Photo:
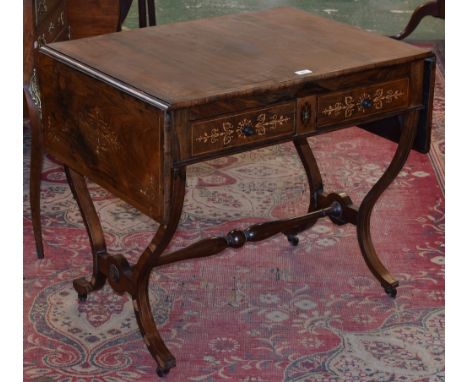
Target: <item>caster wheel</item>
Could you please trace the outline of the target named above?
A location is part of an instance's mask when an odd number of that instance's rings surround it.
[[[287,235],[287,238],[290,244],[294,246],[297,246],[299,242],[299,238],[295,235],[289,234],[291,235]]]
[[[87,294],[79,294],[78,297],[80,303],[81,303],[85,302],[87,298]]]
[[[397,294],[397,290],[396,288],[392,286],[389,286],[384,288],[386,294],[393,298],[395,298]]]
[[[170,369],[168,368],[162,368],[158,366],[156,370],[157,375],[161,378],[162,378],[168,375],[170,371]]]

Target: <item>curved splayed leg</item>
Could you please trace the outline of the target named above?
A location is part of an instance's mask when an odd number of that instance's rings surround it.
[[[156,266],[161,255],[164,250],[170,242],[176,230],[182,211],[185,192],[185,169],[181,169],[178,174],[173,180],[171,207],[171,211],[168,223],[160,226],[151,242],[142,255],[133,269],[135,287],[132,293],[133,305],[139,328],[145,343],[149,351],[158,364],[157,373],[160,377],[168,374],[171,368],[175,367],[176,361],[174,357],[166,346],[157,329],[151,309],[148,292],[149,280],[152,269]]]
[[[321,175],[315,158],[306,137],[302,137],[294,139],[294,145],[306,173],[308,181],[310,196],[308,212],[311,212],[315,210],[319,207],[318,202],[318,196],[323,190],[323,185]],[[297,246],[299,241],[297,234],[305,230],[315,223],[314,221],[306,226],[301,227],[291,232],[284,232],[292,246]]]
[[[73,281],[73,285],[78,294],[80,301],[86,300],[88,294],[103,287],[106,281],[106,277],[103,273],[99,271],[99,262],[101,258],[107,254],[106,246],[103,231],[96,211],[87,187],[86,181],[84,177],[73,170],[65,166],[65,171],[68,183],[79,207],[90,241],[93,258],[93,271],[91,279],[89,281],[85,278],[80,278]]]
[[[418,120],[418,111],[413,111],[406,114],[403,118],[402,131],[398,147],[390,164],[382,176],[372,188],[365,197],[359,208],[357,219],[357,232],[360,248],[365,261],[369,269],[381,284],[387,294],[392,297],[396,297],[396,289],[398,285],[398,281],[392,276],[380,260],[377,254],[371,238],[370,223],[373,208],[379,198],[396,177],[405,164],[411,150],[416,133]]]

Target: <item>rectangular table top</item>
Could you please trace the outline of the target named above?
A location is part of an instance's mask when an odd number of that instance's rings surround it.
[[[429,56],[430,51],[401,42],[293,8],[285,7],[250,13],[245,13],[171,24],[52,44],[48,45],[48,49],[66,58],[69,65],[79,65],[82,71],[88,70],[140,92],[168,107],[179,108],[207,102],[222,98],[293,85],[302,81],[312,81],[360,71],[374,67],[402,63]]]

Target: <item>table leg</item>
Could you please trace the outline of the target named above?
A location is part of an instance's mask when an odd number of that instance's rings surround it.
[[[172,180],[172,196],[169,221],[166,225],[161,225],[149,245],[139,259],[132,271],[135,288],[132,293],[133,305],[136,318],[145,343],[149,351],[158,364],[157,373],[160,377],[169,373],[170,369],[176,366],[176,362],[175,358],[168,349],[160,336],[155,323],[149,300],[148,291],[150,274],[152,270],[157,264],[160,257],[164,250],[170,242],[176,230],[182,212],[185,192],[185,168],[181,169],[177,169]]]
[[[398,283],[385,267],[380,260],[373,245],[371,236],[370,227],[371,214],[374,206],[381,195],[393,181],[403,167],[411,150],[416,133],[419,115],[417,111],[411,111],[403,116],[402,131],[398,147],[390,164],[382,176],[372,188],[365,197],[359,208],[357,218],[357,232],[360,248],[365,261],[369,269],[381,284],[387,294],[392,297],[396,297]]]
[[[66,167],[65,170],[69,184],[80,208],[90,240],[93,253],[93,276],[91,280],[79,279],[74,281],[74,286],[81,298],[85,298],[87,294],[102,287],[107,279],[117,293],[127,292],[131,294],[135,315],[144,341],[150,353],[157,363],[157,375],[164,376],[176,365],[176,361],[159,334],[152,312],[149,299],[149,280],[152,269],[157,266],[191,258],[210,256],[219,252],[228,247],[238,248],[248,241],[260,241],[280,232],[288,234],[301,232],[314,224],[321,217],[327,216],[337,224],[351,223],[357,225],[358,238],[362,253],[368,267],[390,295],[396,295],[396,282],[379,260],[372,243],[370,233],[370,218],[373,207],[380,196],[401,170],[410,152],[417,128],[418,112],[412,111],[403,116],[403,130],[397,150],[387,170],[366,196],[358,211],[353,207],[349,198],[343,194],[324,194],[320,173],[316,162],[305,138],[296,139],[295,145],[306,172],[311,192],[308,214],[301,217],[255,225],[244,231],[233,230],[225,237],[206,239],[168,255],[161,256],[174,235],[182,212],[185,192],[185,168],[174,169],[171,181],[171,201],[169,207],[170,213],[166,224],[161,224],[152,240],[134,266],[130,266],[122,255],[109,256],[107,252],[102,229],[83,176]]]
[[[311,212],[319,208],[318,195],[323,192],[323,184],[321,175],[315,158],[306,137],[300,137],[293,140],[294,145],[305,171],[307,176],[310,196],[309,203],[308,212]],[[311,227],[316,222],[312,222],[305,226],[301,227],[291,232],[285,232],[288,240],[292,245],[297,246],[299,242],[297,234]]]
[[[93,259],[93,273],[90,281],[84,278],[74,280],[73,285],[78,294],[80,301],[84,301],[90,292],[103,288],[107,279],[113,289],[118,293],[129,292],[132,298],[135,315],[143,338],[151,354],[158,364],[157,373],[161,376],[166,375],[175,365],[175,358],[167,348],[159,334],[153,316],[149,300],[148,290],[151,271],[157,264],[161,254],[170,242],[176,230],[182,211],[185,192],[185,169],[178,169],[174,170],[172,182],[172,199],[169,207],[171,212],[167,224],[161,224],[153,239],[134,266],[130,265],[122,254],[110,255],[107,252],[103,231],[84,177],[65,165],[65,171],[69,185],[77,202],[88,233],[92,249]]]
[[[77,293],[80,301],[86,300],[88,293],[102,288],[105,284],[106,280],[106,276],[99,268],[99,258],[107,255],[106,245],[102,228],[96,211],[87,187],[86,181],[84,177],[73,170],[65,166],[65,171],[68,182],[72,192],[77,202],[90,240],[93,258],[93,272],[90,282],[84,278],[77,279],[72,282]]]
[[[30,170],[30,197],[31,215],[36,247],[36,253],[38,258],[43,258],[44,254],[42,237],[42,233],[40,203],[41,179],[43,164],[43,148],[42,127],[38,109],[34,104],[32,97],[28,89],[23,90],[24,97],[27,106],[31,130],[31,147]]]

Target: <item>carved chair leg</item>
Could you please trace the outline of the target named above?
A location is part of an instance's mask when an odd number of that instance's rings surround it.
[[[444,17],[440,12],[440,0],[438,1],[432,1],[421,5],[416,8],[411,17],[408,23],[403,31],[396,35],[391,37],[398,40],[402,40],[411,34],[416,28],[419,24],[422,19],[426,16],[440,17]]]
[[[93,203],[84,177],[73,170],[65,166],[65,171],[68,182],[74,197],[78,204],[90,241],[93,258],[93,272],[90,282],[84,278],[80,278],[73,281],[74,287],[78,294],[80,301],[86,300],[88,293],[100,289],[105,285],[106,277],[99,269],[99,259],[107,254],[103,230]]]
[[[413,111],[406,114],[403,118],[402,132],[396,152],[389,166],[382,176],[366,195],[359,209],[357,219],[357,232],[358,240],[363,257],[369,269],[381,284],[387,294],[393,297],[396,297],[396,289],[398,283],[381,262],[372,243],[370,227],[371,214],[374,206],[381,195],[393,181],[403,167],[411,150],[416,133],[418,120],[418,111]]]
[[[40,203],[41,177],[43,165],[43,148],[42,127],[39,115],[39,112],[32,99],[32,97],[28,89],[24,88],[23,92],[27,107],[30,122],[31,132],[31,147],[30,170],[30,201],[33,230],[36,246],[37,258],[44,258],[42,235]]]
[[[156,13],[155,0],[147,0],[148,16],[148,25],[151,26],[155,26],[157,22],[156,19]]]
[[[119,24],[117,30],[121,32],[123,22],[124,22],[128,14],[130,9],[133,2],[133,0],[120,0],[119,3],[120,7],[119,12]]]
[[[138,0],[139,25],[140,28],[151,26],[156,26],[156,12],[154,0]],[[148,16],[147,13],[147,9],[148,11]]]
[[[158,331],[153,317],[148,295],[149,280],[152,269],[156,266],[161,255],[171,240],[176,230],[182,212],[185,192],[185,169],[180,169],[174,177],[172,184],[172,189],[171,212],[168,223],[160,226],[157,232],[149,245],[139,259],[132,271],[134,279],[134,283],[135,287],[132,296],[135,315],[144,341],[150,353],[157,362],[157,374],[162,377],[168,374],[171,368],[176,367],[176,360],[166,346]]]
[[[39,126],[31,120],[31,150],[30,173],[30,199],[31,213],[34,237],[35,237],[36,249],[37,257],[41,259],[44,255],[42,236],[41,211],[40,205],[41,177],[43,165],[43,159],[42,136],[40,129],[40,124]]]
[[[323,190],[323,184],[321,175],[315,158],[306,137],[302,137],[294,139],[294,145],[306,173],[308,181],[310,196],[308,212],[312,212],[318,208],[318,196]],[[294,246],[298,245],[299,241],[297,234],[311,227],[315,222],[314,222],[294,230],[294,232],[285,232],[288,240]]]

